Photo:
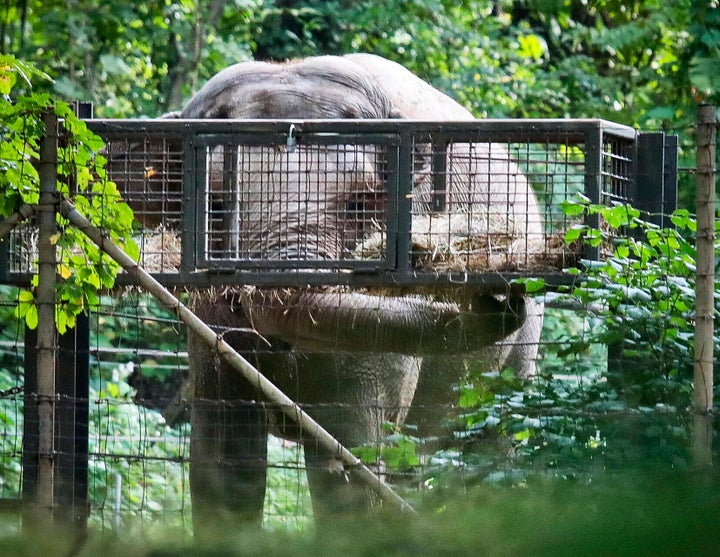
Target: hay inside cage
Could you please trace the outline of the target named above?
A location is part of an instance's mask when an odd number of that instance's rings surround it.
[[[501,271],[548,266],[547,243],[543,234],[529,234],[520,230],[504,216],[484,218],[464,213],[442,214],[416,215],[412,218],[411,235],[411,254],[412,264],[415,269],[440,273],[444,272]],[[385,249],[385,234],[377,231],[357,246],[356,253],[359,258],[368,259],[381,257]]]
[[[181,260],[182,246],[180,235],[176,232],[161,226],[153,230],[144,232],[138,242],[140,249],[140,259],[139,263],[149,272],[154,273],[175,273],[179,272]]]

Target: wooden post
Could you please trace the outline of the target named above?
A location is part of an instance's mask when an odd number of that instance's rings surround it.
[[[714,248],[716,152],[716,134],[717,120],[715,106],[701,104],[698,108],[697,135],[697,185],[696,200],[697,222],[697,267],[695,313],[694,382],[694,404],[693,462],[696,467],[708,467],[711,463],[712,437],[714,326],[714,273],[715,259]]]
[[[40,145],[39,177],[40,193],[38,209],[38,283],[36,291],[36,301],[38,312],[38,323],[36,352],[37,372],[38,449],[37,460],[37,479],[35,507],[35,518],[42,524],[51,525],[55,498],[55,406],[56,402],[55,379],[56,346],[55,313],[56,248],[52,236],[56,234],[57,188],[58,119],[51,108],[43,114],[45,133]]]

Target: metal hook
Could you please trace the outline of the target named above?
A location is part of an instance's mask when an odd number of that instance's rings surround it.
[[[288,133],[286,144],[286,153],[292,153],[296,150],[297,142],[295,135],[295,128],[294,124],[291,124]]]

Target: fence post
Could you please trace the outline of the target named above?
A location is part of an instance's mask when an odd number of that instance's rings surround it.
[[[56,231],[58,140],[58,120],[53,108],[43,112],[44,135],[41,140],[39,152],[39,180],[40,192],[38,210],[38,284],[36,290],[36,300],[38,315],[38,328],[36,337],[37,401],[37,479],[33,515],[38,525],[51,525],[55,503],[55,406],[57,401],[55,387],[56,342],[55,311],[56,248],[52,238]]]
[[[714,326],[714,277],[715,257],[714,250],[716,151],[716,129],[717,125],[716,108],[711,105],[700,105],[698,109],[697,124],[697,185],[696,200],[697,222],[697,266],[695,312],[694,381],[694,404],[693,461],[696,467],[708,467],[711,463],[712,437]]]

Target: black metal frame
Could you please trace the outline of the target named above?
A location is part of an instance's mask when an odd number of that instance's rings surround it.
[[[183,229],[197,231],[183,236],[181,264],[178,273],[160,273],[155,276],[166,286],[189,286],[201,288],[213,286],[247,284],[266,286],[333,285],[366,286],[395,285],[411,286],[465,283],[479,285],[490,290],[505,288],[510,280],[529,274],[521,269],[513,272],[453,273],[420,272],[412,268],[410,239],[411,217],[408,195],[412,189],[412,151],[414,142],[425,140],[429,142],[524,143],[584,145],[585,195],[594,203],[612,202],[613,193],[606,191],[604,180],[613,180],[613,164],[625,164],[625,178],[631,177],[632,183],[623,185],[623,198],[653,214],[668,214],[675,207],[677,172],[676,138],[658,134],[642,134],[629,127],[598,119],[486,120],[455,122],[429,122],[396,120],[87,120],[88,127],[107,140],[129,136],[144,140],[162,138],[181,142],[183,162]],[[380,144],[388,147],[388,190],[390,206],[388,212],[386,257],[381,261],[310,261],[274,262],[210,261],[203,251],[199,227],[205,183],[205,162],[202,148],[208,145],[240,144],[285,146],[291,142],[301,144]],[[543,277],[549,286],[571,283],[576,277],[560,272],[530,273]],[[445,156],[433,156],[435,189],[443,189]],[[4,272],[0,266],[0,282],[26,284],[28,274]],[[597,260],[600,256],[598,248],[584,248],[583,258]],[[600,226],[599,216],[591,215],[586,224]],[[118,284],[127,284],[130,277],[120,276]],[[8,258],[0,244],[0,261]],[[621,146],[621,153],[613,153],[616,144]],[[442,197],[438,196],[436,204],[439,210]]]

